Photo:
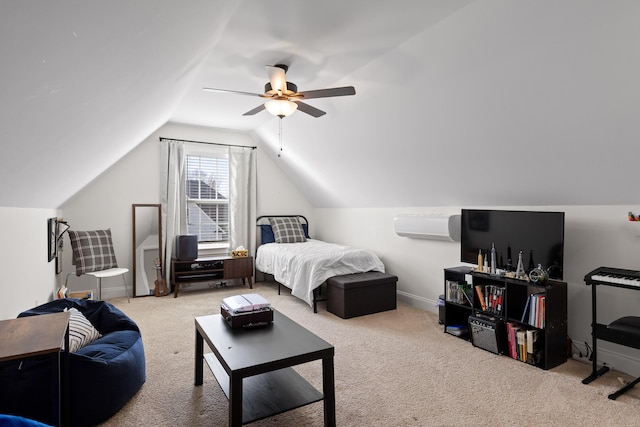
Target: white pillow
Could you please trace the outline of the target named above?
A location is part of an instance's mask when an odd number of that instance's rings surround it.
[[[70,311],[69,330],[69,342],[70,352],[75,352],[97,339],[101,337],[101,335],[84,315],[75,308],[65,309],[65,311]]]

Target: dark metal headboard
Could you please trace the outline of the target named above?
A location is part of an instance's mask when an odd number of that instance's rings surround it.
[[[308,231],[309,223],[306,217],[302,215],[298,215],[294,214],[295,215],[267,215],[259,216],[256,221],[256,226],[264,225],[268,224],[268,218],[297,217],[301,222],[301,224],[306,224]],[[257,232],[256,238],[257,242],[256,243],[256,250],[262,244],[261,239],[261,234]]]
[[[296,217],[303,220],[305,224],[309,225],[309,223],[306,217],[302,215],[262,215],[264,216],[259,216],[256,221],[256,225],[259,225],[264,224],[264,220],[269,218]],[[259,221],[263,220],[263,222],[262,223]]]

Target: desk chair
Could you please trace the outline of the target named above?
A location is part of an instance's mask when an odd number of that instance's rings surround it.
[[[97,279],[98,300],[101,300],[101,287],[102,279],[118,276],[122,277],[129,303],[130,301],[129,294],[125,275],[130,270],[127,268],[119,268],[116,259],[113,248],[111,233],[110,229],[105,230],[83,231],[77,231],[69,230],[68,232],[71,242],[73,257],[72,264],[76,266],[76,276],[91,275]]]

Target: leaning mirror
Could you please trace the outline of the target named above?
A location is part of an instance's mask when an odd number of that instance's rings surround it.
[[[161,211],[160,204],[132,204],[132,211],[133,239],[132,256],[133,260],[132,264],[133,268],[133,293],[134,297],[154,295],[155,283],[157,279],[162,277],[162,273],[161,269],[157,269],[156,265],[162,265],[161,244],[162,229],[161,228]]]

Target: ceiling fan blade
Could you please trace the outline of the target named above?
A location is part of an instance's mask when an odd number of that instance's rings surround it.
[[[257,113],[265,109],[265,105],[264,104],[260,104],[260,105],[253,109],[243,114],[243,116],[255,115]]]
[[[355,88],[352,86],[346,86],[348,87],[343,87],[324,89],[307,91],[301,92],[296,94],[296,96],[302,96],[303,99],[308,99],[328,97],[355,95]]]
[[[266,97],[264,94],[253,93],[241,91],[230,90],[211,88],[207,87],[203,87],[203,90],[212,92],[227,93],[231,93],[245,95],[253,96]]]
[[[283,92],[287,89],[286,78],[286,74],[284,69],[277,66],[268,66],[268,65],[264,67],[266,67],[268,75],[272,90],[279,92]]]
[[[327,113],[323,111],[311,106],[311,105],[298,101],[295,102],[298,106],[298,110],[299,110],[308,114],[314,117],[320,117],[326,114]]]

